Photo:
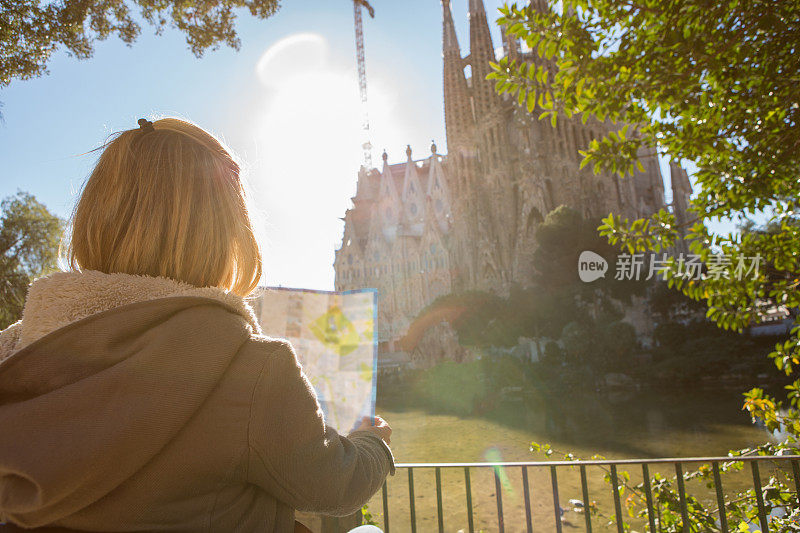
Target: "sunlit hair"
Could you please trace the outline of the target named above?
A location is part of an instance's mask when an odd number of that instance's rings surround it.
[[[138,128],[122,132],[106,145],[84,188],[72,218],[72,232],[68,250],[69,265],[74,269],[166,277],[201,287],[214,286],[247,296],[256,288],[262,272],[262,259],[240,176],[240,167],[223,144],[213,136],[196,125],[174,118],[165,118],[153,122],[154,131],[146,132]]]

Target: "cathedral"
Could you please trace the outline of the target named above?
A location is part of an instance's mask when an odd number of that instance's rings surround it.
[[[505,295],[512,284],[529,285],[534,275],[532,256],[536,247],[535,229],[548,213],[563,203],[590,218],[599,219],[610,212],[636,218],[647,216],[665,207],[664,183],[655,151],[638,154],[644,170],[622,179],[611,173],[594,174],[588,166],[580,170],[580,150],[587,148],[591,140],[604,137],[613,124],[560,117],[554,129],[548,121],[540,121],[494,91],[494,81],[485,80],[496,57],[483,0],[469,0],[469,53],[463,58],[455,29],[449,0],[443,0],[443,79],[447,153],[442,155],[434,143],[426,157],[416,159],[409,146],[404,162],[391,163],[385,151],[381,170],[361,168],[352,207],[345,212],[343,241],[334,258],[335,286],[337,291],[368,287],[379,289],[378,323],[381,352],[397,351],[397,344],[422,309],[443,294],[479,289]],[[685,171],[676,164],[670,164],[673,204],[678,219],[684,214],[692,189]],[[502,32],[504,54],[510,58],[539,64],[544,61],[534,53],[523,51],[519,43]],[[533,0],[535,6],[547,10],[546,0]]]

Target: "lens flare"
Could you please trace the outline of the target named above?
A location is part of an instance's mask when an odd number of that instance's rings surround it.
[[[514,497],[515,492],[506,471],[505,467],[497,466],[495,470],[500,481],[500,484],[505,495],[512,497]],[[500,451],[497,447],[491,447],[484,452],[484,459],[488,462],[496,463],[503,461],[502,453]]]

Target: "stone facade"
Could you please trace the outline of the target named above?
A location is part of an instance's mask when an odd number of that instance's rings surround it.
[[[343,241],[334,261],[336,290],[375,286],[379,292],[379,336],[383,351],[392,351],[418,313],[440,295],[473,289],[505,294],[512,284],[527,285],[533,280],[532,254],[535,248],[534,230],[548,212],[565,203],[586,217],[597,218],[612,212],[629,217],[647,216],[665,206],[664,184],[655,152],[640,153],[644,171],[624,179],[608,173],[594,175],[590,168],[579,169],[581,151],[594,139],[603,137],[613,125],[590,120],[584,125],[578,120],[559,119],[556,129],[547,121],[538,121],[514,103],[495,94],[493,82],[485,80],[496,57],[483,0],[469,0],[470,48],[467,58],[462,57],[448,0],[442,0],[444,103],[448,155],[439,154],[435,143],[426,159],[415,159],[409,146],[404,163],[390,164],[384,151],[382,170],[361,168],[352,208],[346,211]],[[677,206],[683,210],[691,190],[684,170],[673,165],[671,176]],[[543,61],[536,55],[523,53],[518,43],[503,34],[504,54],[535,63]],[[544,0],[533,3],[545,9]],[[469,65],[471,78],[464,73]]]

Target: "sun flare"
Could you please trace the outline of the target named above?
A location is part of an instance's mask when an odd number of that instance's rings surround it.
[[[267,284],[279,283],[290,286],[309,285],[309,271],[297,268],[298,261],[313,265],[312,288],[330,289],[333,285],[333,251],[341,236],[342,226],[339,218],[354,194],[362,150],[361,108],[354,62],[333,57],[326,40],[318,34],[304,33],[290,36],[277,42],[264,52],[256,67],[256,74],[264,89],[263,105],[254,118],[253,136],[258,146],[258,168],[253,177],[257,205],[266,212],[268,223],[266,265]],[[393,106],[379,80],[374,80],[369,88],[370,112],[373,122],[395,123]],[[398,147],[403,145],[402,140],[380,138],[384,144],[373,144],[382,148],[388,140]],[[270,250],[279,252],[280,259],[271,259]]]

